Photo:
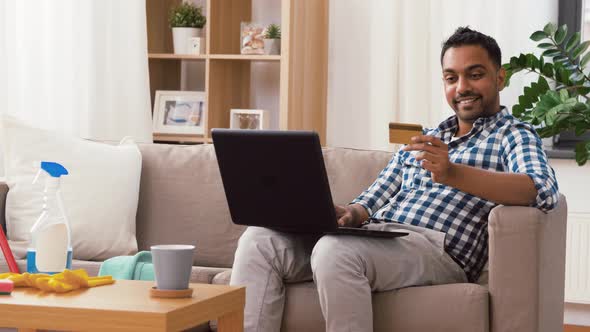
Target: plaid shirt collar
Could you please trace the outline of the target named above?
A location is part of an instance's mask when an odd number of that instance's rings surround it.
[[[473,126],[469,133],[463,136],[463,138],[468,138],[479,132],[483,129],[487,127],[492,124],[496,124],[500,119],[511,115],[507,108],[504,106],[500,106],[500,111],[493,115],[488,117],[481,117],[474,121]],[[458,128],[458,120],[456,115],[453,115],[445,120],[438,126],[437,130],[441,137],[444,142],[449,142],[456,132]],[[461,141],[464,139],[460,139]]]

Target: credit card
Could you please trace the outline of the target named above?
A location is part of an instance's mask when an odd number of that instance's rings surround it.
[[[401,123],[397,123],[391,122],[389,125],[389,139],[390,143],[399,144],[411,144],[411,137],[421,135],[423,134],[423,130],[422,125],[416,124]]]

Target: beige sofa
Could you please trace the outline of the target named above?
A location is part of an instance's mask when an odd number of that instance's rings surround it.
[[[489,272],[484,273],[479,283],[416,287],[373,294],[375,331],[401,331],[406,332],[449,331],[458,332],[499,331],[561,331],[563,322],[564,278],[566,226],[566,201],[562,195],[559,206],[551,213],[545,214],[533,208],[499,206],[491,212],[489,220]],[[137,216],[137,237],[140,250],[147,250],[153,244],[176,243],[196,244],[192,282],[228,283],[237,240],[245,228],[232,225],[212,145],[187,146],[171,145],[141,145],[143,160],[139,206]],[[335,204],[346,204],[371,183],[390,158],[391,153],[386,152],[327,148],[324,154]],[[313,282],[288,285],[282,331],[324,331],[324,325],[317,294]],[[82,267],[93,273],[97,272],[101,262],[75,261],[74,268]],[[0,219],[3,225],[6,185],[0,183]],[[8,270],[3,262],[0,272]],[[20,259],[19,264],[24,269],[25,261]]]

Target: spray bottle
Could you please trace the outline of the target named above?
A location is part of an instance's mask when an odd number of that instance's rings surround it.
[[[32,183],[37,182],[41,175],[45,175],[44,204],[41,214],[31,229],[31,246],[27,252],[27,272],[32,273],[38,273],[38,272],[51,274],[61,272],[65,269],[71,268],[71,261],[72,257],[70,227],[66,216],[64,212],[60,189],[60,176],[68,174],[68,171],[61,165],[57,163],[42,161],[40,169]]]

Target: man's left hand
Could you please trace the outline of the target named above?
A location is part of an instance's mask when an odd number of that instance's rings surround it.
[[[432,173],[432,180],[439,183],[445,183],[452,174],[454,164],[449,160],[448,151],[448,145],[436,137],[427,135],[412,136],[412,143],[403,148],[404,151],[422,151],[416,157],[416,161],[421,161],[421,166]]]

